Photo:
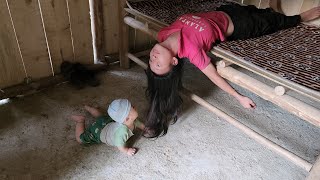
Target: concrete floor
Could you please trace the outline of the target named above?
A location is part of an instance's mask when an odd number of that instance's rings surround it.
[[[127,179],[191,179],[252,180],[262,179],[267,180],[298,180],[303,179],[307,176],[307,172],[249,138],[240,131],[204,108],[185,98],[183,113],[176,124],[170,126],[168,134],[155,140],[136,137],[135,147],[140,149],[134,157],[128,157],[115,149],[104,144],[87,147],[79,145],[74,138],[75,123],[68,118],[72,114],[84,114],[83,105],[86,104],[99,106],[106,109],[108,103],[117,98],[128,98],[137,107],[142,121],[148,106],[144,94],[146,79],[142,68],[135,66],[128,70],[113,68],[98,76],[103,82],[99,87],[76,90],[66,83],[54,87],[26,97],[13,99],[8,103],[0,106],[0,179],[108,179],[112,180]],[[306,122],[247,91],[237,86],[232,84],[239,92],[252,98],[258,106],[256,110],[245,110],[232,98],[215,86],[190,64],[185,67],[185,87],[200,96],[266,137],[312,163],[319,154],[320,146],[320,129]],[[88,123],[94,121],[87,113]],[[311,102],[320,108],[319,103]]]

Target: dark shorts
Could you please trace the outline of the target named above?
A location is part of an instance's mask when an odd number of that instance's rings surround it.
[[[242,6],[237,4],[235,5],[223,5],[217,8],[217,11],[223,11],[229,15],[234,25],[234,31],[232,35],[227,40],[240,40],[258,37],[264,35],[270,34],[280,30],[296,26],[302,21],[300,15],[292,16],[286,16],[277,12],[270,8],[264,9],[259,9],[252,5]]]
[[[108,123],[113,122],[115,122],[108,116],[101,116],[96,119],[96,122],[92,123],[89,127],[88,126],[85,130],[80,136],[80,139],[83,144],[97,144],[101,143],[100,136],[101,131]]]

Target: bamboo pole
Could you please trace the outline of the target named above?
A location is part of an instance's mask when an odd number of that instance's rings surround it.
[[[287,150],[276,144],[244,125],[225,113],[219,109],[215,107],[198,96],[194,94],[192,94],[189,90],[185,89],[183,89],[183,93],[188,96],[194,101],[198,103],[200,105],[206,108],[218,116],[222,118],[240,130],[259,143],[279,154],[291,161],[302,168],[308,171],[309,171],[313,165],[298,156]],[[130,60],[132,58],[137,64],[141,66],[145,69],[148,67],[145,63],[138,58],[130,56]]]
[[[155,31],[151,29],[148,28],[148,25],[141,22],[135,19],[128,16],[124,18],[124,22],[128,25],[135,29],[141,30],[143,32],[151,36],[156,39],[157,39],[157,31]]]
[[[217,67],[218,72],[221,76],[238,85],[258,95],[266,100],[270,101],[282,108],[309,122],[315,126],[320,127],[320,110],[317,109],[299,100],[288,95],[277,96],[274,92],[274,89],[267,85],[245,74],[238,71],[231,67],[227,67],[223,68]]]
[[[128,58],[130,59],[145,69],[149,68],[148,67],[148,65],[146,64],[138,58],[132,54],[130,53],[128,53]]]
[[[100,62],[104,62],[105,61],[104,54],[104,31],[103,26],[104,28],[103,21],[103,7],[102,0],[89,0],[90,8],[91,25],[92,33],[93,46],[94,60],[95,64]]]

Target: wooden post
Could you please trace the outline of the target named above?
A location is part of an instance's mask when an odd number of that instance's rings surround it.
[[[104,60],[104,31],[103,26],[104,28],[103,21],[103,7],[102,0],[91,0],[89,1],[90,5],[91,23],[92,32],[93,44],[94,58],[94,62],[96,63],[105,61]]]
[[[125,68],[129,68],[130,63],[128,57],[127,57],[129,42],[129,28],[124,22],[124,18],[126,14],[126,13],[124,9],[126,5],[126,0],[118,0],[119,6],[118,5],[119,11],[119,49],[119,53],[120,67]]]

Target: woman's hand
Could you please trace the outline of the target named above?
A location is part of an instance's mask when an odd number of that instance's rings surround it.
[[[212,63],[210,63],[206,68],[201,71],[214,83],[223,90],[229,94],[235,97],[240,103],[243,107],[253,109],[256,107],[255,103],[250,99],[247,97],[243,96],[238,93],[222,78],[218,73]]]
[[[255,103],[249,98],[245,96],[239,96],[239,98],[237,98],[241,105],[245,108],[250,109],[248,108],[252,109],[255,109],[256,107]]]

